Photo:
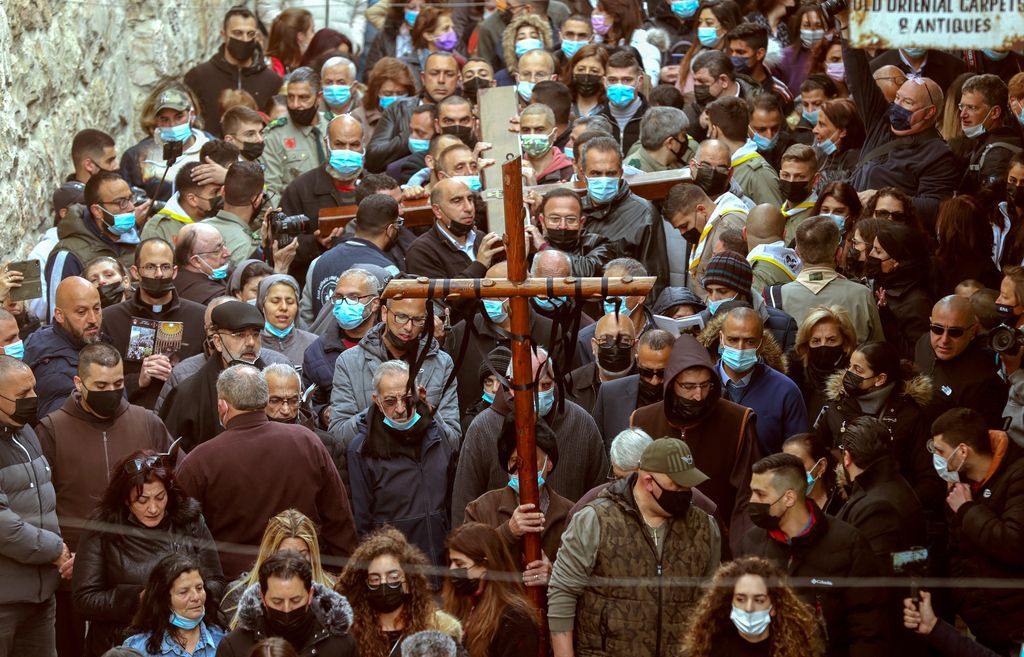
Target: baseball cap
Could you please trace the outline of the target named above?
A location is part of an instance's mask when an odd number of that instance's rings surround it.
[[[224,303],[214,308],[211,314],[211,321],[218,329],[228,331],[236,331],[248,328],[263,328],[265,323],[264,317],[256,307],[241,301],[233,300]]]
[[[182,90],[172,88],[164,91],[159,97],[155,109],[156,112],[169,108],[180,111],[184,111],[191,108],[191,102],[186,94]]]
[[[666,436],[655,440],[644,449],[640,460],[639,469],[647,472],[664,474],[668,475],[673,482],[681,486],[694,487],[708,480],[708,476],[696,468],[692,455],[687,444],[680,439]]]

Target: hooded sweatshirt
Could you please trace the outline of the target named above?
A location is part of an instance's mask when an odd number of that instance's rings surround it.
[[[749,409],[722,399],[722,384],[707,351],[693,336],[683,335],[676,340],[666,368],[663,401],[637,409],[631,417],[630,426],[642,429],[654,438],[677,438],[686,441],[691,451],[696,467],[709,476],[709,481],[701,485],[701,490],[715,502],[723,519],[729,519],[729,543],[735,550],[750,523],[745,511],[750,497],[749,481],[752,465],[762,457],[757,440],[754,415]],[[686,424],[671,408],[676,398],[674,381],[681,373],[692,368],[703,368],[713,385],[705,401],[707,405],[699,418]]]

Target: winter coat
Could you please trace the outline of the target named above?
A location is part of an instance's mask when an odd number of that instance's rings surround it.
[[[310,344],[304,352],[301,372],[304,390],[313,385],[317,386],[312,395],[312,411],[319,418],[324,407],[329,404],[332,384],[337,358],[347,349],[355,346],[359,343],[350,344],[347,339],[342,336],[340,328],[335,324]]]
[[[450,239],[435,222],[431,228],[416,239],[406,252],[406,273],[436,279],[451,278],[484,278],[488,267],[456,248]],[[474,316],[479,304],[474,300],[450,303],[453,313],[452,322]],[[473,254],[477,253],[485,235],[482,231],[474,229],[474,247]]]
[[[795,346],[798,329],[797,322],[786,311],[768,306],[760,296],[752,295],[751,304],[761,317],[765,330],[765,334],[772,337],[777,349],[781,349],[776,354],[774,349],[769,352],[769,364],[779,372],[787,373],[788,365],[783,352],[790,350]],[[701,333],[710,335],[710,340],[716,339],[727,314],[720,310],[713,320],[709,310],[703,310],[699,312],[705,321],[705,328]],[[709,338],[702,338],[701,341],[710,344]],[[715,327],[713,331],[709,328],[713,323]]]
[[[142,300],[140,291],[136,290],[132,298],[104,309],[102,327],[111,340],[111,344],[117,349],[124,359],[124,382],[128,397],[131,402],[149,409],[154,407],[164,382],[154,378],[146,388],[139,388],[139,376],[144,356],[132,348],[132,334],[138,335],[139,329],[133,327],[133,320],[168,322],[178,322],[182,324],[180,333],[181,341],[178,351],[169,354],[172,365],[194,355],[203,353],[203,346],[206,335],[204,321],[205,307],[195,302],[180,298],[176,292],[172,292],[172,299],[157,312]]]
[[[393,275],[397,275],[399,271],[395,261],[385,252],[368,240],[357,237],[351,237],[323,253],[310,268],[310,279],[309,283],[312,287],[312,313],[317,316],[324,305],[332,303],[337,282],[342,273],[360,264],[374,264],[386,270]]]
[[[574,173],[573,163],[559,148],[555,147],[552,150],[553,156],[547,167],[542,171],[536,171],[536,181],[538,185],[546,184],[550,184],[570,181]]]
[[[548,485],[572,502],[597,485],[605,481],[608,471],[608,461],[603,442],[591,416],[579,406],[567,400],[560,411],[557,397],[552,410],[544,419],[555,434],[561,468],[556,466],[547,479]],[[487,492],[508,485],[508,473],[505,464],[500,464],[497,454],[497,442],[507,417],[512,411],[512,400],[500,389],[495,398],[495,403],[476,417],[467,432],[459,457],[452,502],[452,520],[455,527],[464,523],[464,512],[469,503]]]
[[[297,370],[301,370],[306,349],[317,339],[318,335],[299,329],[293,325],[292,330],[283,338],[279,338],[271,334],[264,328],[261,332],[261,342],[270,348],[286,356],[290,362]]]
[[[604,440],[606,450],[610,450],[611,444],[615,437],[622,431],[629,428],[629,418],[638,406],[639,382],[639,374],[633,374],[615,380],[606,382],[598,389],[596,399],[592,411],[592,415]]]
[[[383,110],[365,152],[365,170],[370,173],[383,173],[388,164],[410,154],[408,143],[410,132],[410,121],[413,110],[423,101],[418,97],[395,102]]]
[[[674,344],[665,372],[663,401],[639,408],[630,417],[630,427],[642,429],[655,438],[669,437],[683,439],[690,449],[696,466],[710,478],[700,488],[716,504],[720,516],[727,525],[729,543],[734,551],[750,523],[746,510],[750,497],[750,473],[753,464],[761,458],[754,414],[748,409],[722,398],[722,383],[706,349],[691,336],[681,336]],[[682,371],[699,366],[709,371],[713,387],[708,397],[706,414],[686,426],[672,411],[671,406],[676,396],[673,381]]]
[[[59,409],[42,418],[36,428],[42,449],[52,469],[52,478],[57,497],[57,511],[63,538],[73,552],[77,548],[82,522],[90,517],[109,484],[113,467],[136,450],[150,450],[160,453],[166,452],[172,440],[164,425],[153,412],[122,399],[113,417],[102,420],[81,407],[81,395],[76,389]]]
[[[965,503],[954,513],[946,509],[950,520],[950,577],[1012,581],[1024,578],[1024,552],[1020,549],[1024,542],[1024,450],[1009,441],[1005,433],[991,430],[989,434],[994,460],[992,467],[981,482],[970,482],[973,500]],[[955,609],[981,643],[1002,654],[1024,626],[1024,590],[1018,587],[1010,588],[986,589],[972,587],[952,589]]]
[[[818,620],[824,623],[827,656],[872,657],[888,654],[888,630],[891,624],[886,596],[880,589],[832,583],[832,578],[840,579],[878,576],[882,572],[870,546],[858,530],[845,522],[825,515],[815,504],[806,501],[812,516],[812,523],[805,533],[791,538],[788,544],[781,532],[769,532],[759,527],[752,527],[743,538],[739,552],[743,556],[756,556],[773,561],[793,579],[811,581],[809,586],[794,587],[795,591],[816,613]]]
[[[38,406],[37,417],[41,418],[61,407],[74,388],[73,380],[77,373],[79,350],[86,345],[76,339],[57,322],[33,332],[24,343],[25,351],[23,362],[32,369],[35,377],[35,391],[38,397]]]
[[[922,262],[908,262],[901,263],[901,267],[889,274],[887,281],[875,280],[876,289],[884,290],[884,302],[879,304],[879,315],[886,341],[899,349],[901,358],[909,360],[913,359],[917,340],[929,331],[930,316],[933,305],[929,286],[927,280],[927,264]]]
[[[891,445],[899,466],[900,473],[911,485],[926,511],[941,509],[946,495],[946,487],[935,471],[925,443],[931,438],[930,425],[927,409],[934,393],[931,380],[926,376],[920,375],[909,379],[897,381],[877,416],[887,427],[891,435]],[[846,423],[865,415],[858,402],[845,393],[842,382],[845,370],[829,378],[826,385],[828,402],[823,420],[816,428],[826,445],[839,449]]]
[[[664,225],[660,216],[650,202],[632,193],[627,182],[621,179],[618,191],[610,202],[602,205],[596,205],[588,195],[583,197],[583,212],[587,219],[585,228],[589,232],[604,236],[613,245],[616,257],[631,257],[642,263],[650,276],[656,276],[657,280],[651,294],[656,296],[668,281],[668,259],[665,247]]]
[[[51,479],[51,471],[36,436],[29,425],[17,429],[0,425],[0,582],[0,605],[46,603],[57,589],[59,578],[57,568],[51,564],[61,556],[63,548],[56,512],[56,495]]]
[[[518,492],[507,485],[501,488],[489,491],[472,501],[465,509],[465,522],[481,522],[497,529],[500,537],[514,557],[518,558],[522,551],[522,540],[511,532],[509,522],[515,510],[520,504]],[[566,523],[567,515],[572,506],[572,502],[558,494],[550,486],[546,485],[541,490],[541,509],[544,514],[543,531],[541,535],[541,548],[550,561],[554,561]]]
[[[640,139],[640,123],[650,105],[647,100],[642,94],[637,93],[640,103],[635,113],[628,120],[624,128],[620,128],[617,119],[611,113],[611,105],[602,105],[598,114],[607,119],[613,128],[613,137],[617,139],[622,153],[628,153]]]
[[[795,281],[784,284],[781,288],[781,304],[773,304],[776,308],[789,314],[799,327],[814,307],[838,305],[848,310],[858,342],[884,340],[884,334],[876,300],[870,288],[842,277],[831,268],[805,266]],[[765,289],[765,297],[770,299],[770,291]]]
[[[224,45],[208,61],[198,64],[187,72],[183,81],[194,93],[202,111],[204,128],[218,137],[221,133],[220,114],[218,99],[225,89],[238,89],[246,91],[253,97],[260,109],[267,107],[269,100],[281,90],[282,78],[267,66],[262,52],[257,49],[253,56],[251,67],[241,68],[230,64],[224,56]]]
[[[347,450],[347,465],[354,519],[359,536],[364,537],[380,527],[391,525],[403,533],[410,542],[424,552],[433,565],[445,564],[445,540],[450,529],[448,508],[451,486],[454,479],[457,446],[450,443],[434,418],[423,415],[417,425],[400,437],[382,422],[381,414],[374,404],[365,414],[360,414],[355,436]],[[419,442],[414,446],[401,441],[405,436]]]
[[[386,323],[379,323],[369,330],[357,347],[343,352],[337,359],[332,383],[330,431],[345,442],[354,435],[359,413],[369,408],[374,391],[372,383],[373,374],[381,363],[394,358],[384,344]],[[458,440],[461,435],[458,402],[455,389],[450,387],[443,389],[453,369],[452,357],[440,349],[436,341],[431,339],[427,354],[424,359],[419,373],[413,373],[417,383],[426,389],[428,402],[434,410],[439,426],[451,440]],[[417,353],[424,348],[428,335],[423,335],[417,346]]]
[[[343,595],[314,582],[311,610],[316,619],[315,628],[303,646],[297,650],[300,657],[356,657],[358,653],[355,640],[350,631],[353,618],[352,609]],[[238,609],[239,625],[222,640],[218,647],[217,657],[247,657],[256,643],[272,636],[266,628],[265,611],[260,595],[259,583],[249,587],[241,597]]]
[[[141,593],[155,564],[169,554],[182,553],[195,557],[202,567],[206,590],[216,601],[223,592],[225,581],[213,540],[196,500],[185,497],[179,493],[177,497],[177,508],[172,510],[168,503],[168,512],[158,527],[151,529],[143,526],[125,506],[112,513],[100,510],[84,531],[76,553],[72,584],[75,608],[90,625],[86,641],[88,656],[98,657],[111,647],[120,644],[130,635],[128,628],[139,606]]]
[[[190,270],[184,267],[180,267],[174,280],[175,288],[180,298],[194,302],[204,307],[216,297],[228,295],[227,285],[224,280],[211,280],[208,275]]]
[[[170,377],[162,386],[153,410],[159,413],[171,392],[181,384],[201,370],[208,357],[204,352],[185,359],[173,366]],[[285,356],[267,348],[260,348],[258,361],[264,366],[278,363],[285,364],[291,364]]]
[[[1019,126],[997,126],[980,137],[973,139],[974,146],[970,153],[969,164],[959,187],[958,194],[975,196],[988,212],[1001,200],[1010,160],[1023,150]]]
[[[566,394],[567,399],[575,403],[592,415],[602,385],[596,361],[592,361],[572,370],[565,378]]]
[[[615,257],[614,249],[605,236],[582,229],[576,248],[566,251],[571,261],[571,275],[584,277],[593,276],[601,276],[608,261]],[[548,242],[545,248],[557,248]]]
[[[984,416],[989,428],[996,428],[1002,425],[1003,410],[1007,402],[1008,386],[999,375],[999,368],[995,354],[986,347],[983,338],[977,338],[958,356],[951,360],[938,360],[931,346],[930,333],[926,333],[917,341],[915,364],[920,371],[931,378],[934,391],[929,411],[933,418],[952,408],[963,407],[974,409]]]
[[[343,557],[355,550],[356,540],[349,499],[335,466],[321,440],[305,427],[273,422],[261,410],[237,415],[230,419],[224,432],[192,450],[177,467],[177,480],[183,490],[203,504],[211,531],[218,541],[253,547],[260,545],[267,520],[285,510],[293,507],[310,518],[319,529],[321,550],[324,555]],[[233,579],[250,565],[253,552],[247,550],[240,554],[234,551],[222,550],[221,559],[226,577]],[[253,494],[254,482],[260,482],[258,495]],[[222,500],[233,500],[230,505],[222,504]]]
[[[789,368],[787,375],[801,390],[808,415],[809,422],[813,425],[817,423],[820,414],[827,401],[827,393],[825,386],[827,379],[840,370],[845,370],[849,364],[849,356],[844,356],[833,368],[818,372],[810,364],[805,364],[803,360],[795,351],[791,350],[786,355]]]
[[[55,305],[55,296],[57,285],[65,278],[82,274],[86,263],[97,257],[105,256],[117,259],[126,270],[133,264],[134,253],[138,242],[138,235],[133,232],[121,237],[117,242],[99,230],[89,210],[84,205],[76,204],[70,206],[67,213],[57,226],[58,240],[50,252],[45,265],[45,272],[51,312]]]

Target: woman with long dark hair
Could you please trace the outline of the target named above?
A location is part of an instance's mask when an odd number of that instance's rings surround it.
[[[993,232],[989,223],[980,220],[985,214],[985,210],[973,196],[962,195],[947,199],[940,204],[936,222],[936,233],[939,247],[932,259],[931,275],[933,296],[937,298],[953,293],[956,286],[964,280],[972,279],[982,282],[987,288],[998,289],[1002,278],[991,257],[993,248]]]
[[[640,55],[641,65],[652,86],[658,83],[661,66],[661,54],[657,47],[647,41],[647,30],[643,29],[644,17],[640,4],[634,0],[599,0],[591,14],[591,21],[596,37],[611,48],[622,47],[633,47]]]
[[[160,559],[169,554],[186,554],[198,560],[205,577],[205,588],[214,601],[218,601],[224,587],[224,579],[215,545],[196,501],[186,496],[176,487],[172,463],[167,457],[141,450],[132,453],[113,467],[110,483],[79,543],[72,581],[74,606],[89,624],[85,653],[91,657],[99,657],[105,650],[123,641],[129,625],[137,612],[150,570]]]
[[[275,17],[271,26],[266,54],[270,58],[272,68],[282,77],[301,65],[302,57],[312,41],[314,34],[314,23],[312,14],[307,9],[297,8],[290,8],[283,11]]]
[[[718,569],[710,586],[698,604],[691,618],[684,649],[687,657],[717,657],[734,655],[776,657],[820,657],[825,653],[818,622],[812,608],[800,600],[785,580],[785,573],[772,562],[761,558],[748,556],[724,564]]]
[[[847,182],[851,177],[860,155],[860,148],[864,145],[865,131],[853,101],[843,99],[825,100],[820,109],[817,122],[812,129],[814,137],[813,146],[818,157],[818,169],[821,175],[819,185],[823,186],[830,182]]]
[[[880,227],[866,261],[866,274],[873,279],[879,310],[879,314],[887,341],[897,347],[902,358],[913,359],[917,340],[929,330],[929,319],[932,303],[929,280],[929,262],[926,250],[922,246],[927,243],[922,233],[908,226],[888,222]]]
[[[465,634],[464,643],[471,657],[517,657],[536,654],[538,649],[539,615],[525,594],[520,567],[515,563],[495,529],[481,523],[466,523],[449,534],[448,543],[450,576],[444,584],[445,609],[462,622]]]
[[[783,58],[774,72],[775,76],[782,80],[790,90],[798,90],[809,74],[811,52],[825,37],[826,20],[818,3],[804,0],[790,17],[787,24],[791,40],[790,44],[783,52]]]
[[[696,19],[691,41],[692,45],[679,66],[679,77],[676,87],[685,94],[693,92],[693,77],[690,67],[695,56],[707,49],[724,50],[727,46],[724,36],[741,22],[742,16],[738,5],[731,0],[702,0],[696,14]]]
[[[580,48],[567,63],[563,76],[572,96],[573,102],[570,116],[577,118],[594,115],[602,112],[607,104],[607,98],[603,82],[608,60],[608,52],[603,45],[589,44]]]
[[[207,594],[203,574],[198,560],[188,554],[170,554],[156,563],[149,575],[139,608],[130,627],[138,633],[129,637],[123,645],[137,650],[147,657],[176,657],[184,652],[193,657],[214,657],[218,644],[226,632],[216,624],[215,600]]]
[[[387,525],[367,536],[352,555],[335,588],[348,599],[353,611],[353,634],[362,657],[395,657],[399,655],[398,647],[404,638],[424,630],[439,630],[457,640],[461,639],[462,632],[460,623],[450,615],[438,609],[431,593],[426,575],[428,561],[423,552],[409,543],[401,532]]]

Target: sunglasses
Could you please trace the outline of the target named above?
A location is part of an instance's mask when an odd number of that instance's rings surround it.
[[[145,457],[137,458],[127,462],[123,466],[126,473],[131,474],[136,474],[155,469],[160,469],[165,468],[165,462],[163,454]]]
[[[973,324],[966,327],[947,327],[937,324],[931,323],[929,327],[932,334],[939,336],[946,334],[953,338],[961,338],[973,325]]]
[[[665,374],[665,368],[653,369],[640,366],[639,365],[638,370],[639,375],[643,378],[650,379],[657,377],[663,379]]]

